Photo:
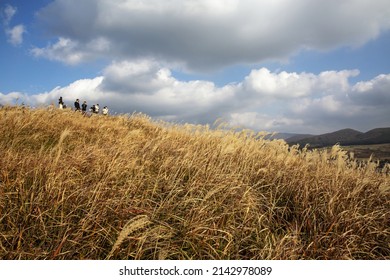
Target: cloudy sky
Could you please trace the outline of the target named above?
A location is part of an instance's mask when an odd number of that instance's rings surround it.
[[[55,104],[61,95],[69,106],[78,98],[92,104],[108,105],[111,112],[123,113],[142,112],[155,118],[181,123],[212,124],[218,119],[235,126],[267,131],[320,134],[349,127],[365,132],[375,127],[390,127],[390,1],[383,0],[190,0],[0,0],[0,22],[2,29],[0,33],[0,104],[24,103],[33,106]]]

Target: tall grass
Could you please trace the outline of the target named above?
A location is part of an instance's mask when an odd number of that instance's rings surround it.
[[[329,151],[312,151],[290,147],[282,140],[269,141],[250,131],[235,132],[223,129],[211,129],[206,126],[178,125],[153,121],[145,115],[119,116],[112,117],[96,116],[88,118],[71,111],[42,109],[30,110],[17,107],[0,108],[0,259],[390,259],[390,182],[388,173],[379,171],[375,163],[363,165],[351,160],[346,152],[335,146]]]

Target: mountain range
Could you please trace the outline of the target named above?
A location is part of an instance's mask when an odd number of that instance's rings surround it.
[[[317,148],[335,145],[338,144],[346,146],[353,145],[362,145],[383,144],[390,143],[390,127],[385,128],[376,128],[363,133],[359,131],[348,128],[329,133],[318,135],[302,134],[298,134],[292,135],[288,137],[290,135],[283,133],[275,137],[284,139],[288,144],[299,144],[300,146],[304,146],[308,144],[313,148]]]

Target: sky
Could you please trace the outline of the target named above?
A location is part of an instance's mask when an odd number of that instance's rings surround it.
[[[0,104],[25,104],[35,107],[56,104],[61,95],[68,106],[72,106],[76,98],[91,105],[109,106],[110,113],[125,113],[142,112],[154,118],[176,123],[211,124],[220,121],[237,128],[246,128],[258,131],[319,134],[349,128],[365,132],[376,127],[390,127],[390,2],[386,0],[212,0],[0,0]]]

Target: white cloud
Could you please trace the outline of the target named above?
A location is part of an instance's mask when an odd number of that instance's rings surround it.
[[[382,74],[369,81],[359,82],[354,86],[353,85],[352,91],[350,95],[351,99],[358,104],[369,106],[375,106],[376,108],[380,107],[385,106],[389,107],[390,103],[390,75],[386,75]]]
[[[207,121],[221,114],[219,107],[230,106],[232,106],[230,100],[234,93],[231,86],[216,87],[214,83],[207,81],[192,81],[186,82],[180,81],[173,77],[170,70],[162,66],[155,61],[145,60],[134,61],[136,62],[123,61],[114,63],[107,67],[104,72],[104,79],[99,88],[103,91],[113,93],[120,98],[121,102],[117,102],[117,108],[122,111],[143,111],[149,114],[163,118],[169,117],[171,120],[175,114],[177,120],[184,120],[198,122]]]
[[[14,104],[20,104],[22,103],[26,96],[25,94],[18,92],[11,92],[7,94],[4,94],[0,92],[0,103],[1,105]]]
[[[0,94],[0,103],[8,103],[18,98],[27,104],[45,104],[56,103],[61,95],[68,105],[72,105],[75,99],[86,100],[89,105],[97,103],[103,106],[109,106],[112,112],[143,112],[153,117],[176,122],[205,123],[213,123],[219,118],[232,124],[259,130],[306,133],[323,133],[348,127],[365,131],[375,127],[390,126],[390,75],[381,75],[369,81],[362,81],[352,85],[347,78],[357,76],[358,70],[333,71],[323,72],[319,74],[305,73],[271,72],[265,68],[254,70],[239,83],[226,85],[220,87],[209,81],[200,80],[180,81],[172,75],[171,71],[154,60],[139,60],[131,62],[126,60],[114,62],[105,69],[102,76],[91,79],[78,80],[64,87],[58,87],[48,92],[34,95],[24,95],[20,93]]]
[[[267,68],[262,68],[258,70],[253,70],[246,78],[244,83],[245,87],[248,91],[253,91],[264,96],[268,96],[274,98],[293,98],[306,96],[311,93],[313,87],[316,81],[316,76],[312,74],[308,74],[304,73],[300,74],[294,73],[288,73],[284,71],[280,73],[271,73]]]
[[[355,70],[332,71],[325,71],[319,74],[318,89],[325,94],[330,94],[333,92],[345,92],[349,90],[350,89],[349,78],[355,77],[359,75],[360,71],[355,69]]]
[[[286,127],[292,127],[304,125],[304,121],[300,119],[293,119],[281,116],[282,115],[274,116],[268,115],[257,112],[246,112],[242,113],[232,113],[230,116],[229,122],[232,127],[236,127],[247,128],[257,130],[262,130],[270,132],[280,132],[281,128],[286,130]]]
[[[3,24],[7,26],[10,22],[16,13],[17,12],[17,8],[10,5],[6,5],[6,6],[3,11],[2,16],[3,20]]]
[[[30,96],[30,97],[35,104],[50,104],[54,102],[56,103],[59,97],[63,96],[65,104],[69,106],[73,106],[73,102],[78,98],[83,99],[87,99],[88,101],[98,103],[99,100],[106,97],[106,94],[105,94],[99,90],[99,85],[102,83],[103,77],[97,77],[93,79],[84,79],[78,80],[65,87],[57,87],[52,90],[48,92]]]
[[[105,80],[103,87],[107,90],[111,90],[120,92],[133,94],[137,93],[150,94],[159,89],[173,86],[175,81],[171,75],[170,69],[162,68],[156,61],[148,60],[139,60],[134,62],[124,61],[110,64],[104,71]]]
[[[12,28],[10,28],[6,29],[6,33],[8,37],[8,41],[13,45],[19,45],[23,43],[23,34],[26,32],[25,29],[24,25],[17,25]]]
[[[59,41],[55,44],[42,48],[36,48],[34,54],[70,63],[78,63],[101,56],[108,57],[116,60],[152,57],[156,59],[193,70],[215,69],[239,63],[257,63],[269,60],[284,60],[301,49],[306,48],[324,50],[344,46],[356,46],[377,37],[381,32],[390,28],[390,6],[387,0],[312,1],[308,0],[282,1],[192,0],[185,1],[177,0],[162,1],[156,0],[124,0],[120,1],[102,0],[56,0],[38,12],[38,17],[47,30]],[[75,59],[69,56],[63,57],[58,50],[59,44],[64,51],[79,54]],[[103,47],[97,49],[92,42],[104,39]],[[63,47],[64,39],[67,44]]]
[[[60,61],[70,65],[75,65],[84,62],[92,60],[99,57],[99,53],[107,51],[110,49],[110,43],[103,38],[96,38],[88,42],[84,45],[82,45],[77,41],[72,40],[67,38],[60,37],[55,44],[51,44],[44,48],[39,48],[35,47],[31,49],[31,53],[37,57],[44,57],[51,60]]]
[[[23,34],[26,33],[26,29],[24,25],[21,24],[11,27],[10,24],[11,21],[17,12],[17,8],[10,5],[7,5],[1,13],[1,15],[3,19],[4,31],[7,37],[8,42],[15,46],[19,45],[23,43]]]

